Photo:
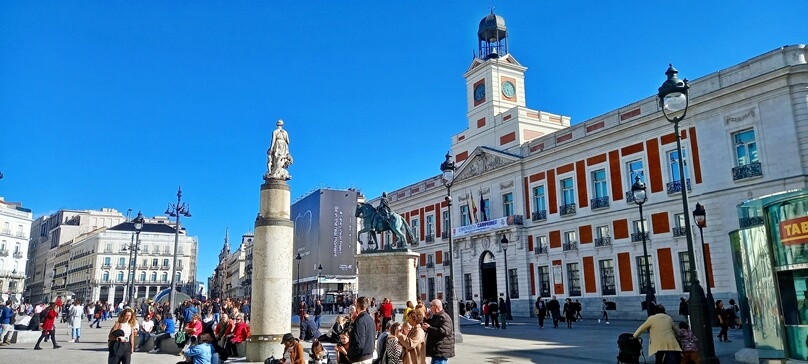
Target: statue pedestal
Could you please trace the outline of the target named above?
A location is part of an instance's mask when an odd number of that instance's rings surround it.
[[[358,270],[357,296],[364,296],[370,298],[375,297],[379,304],[384,297],[388,297],[396,308],[404,308],[407,300],[412,301],[414,305],[417,298],[417,273],[416,268],[420,254],[408,251],[383,251],[357,254],[356,258]]]

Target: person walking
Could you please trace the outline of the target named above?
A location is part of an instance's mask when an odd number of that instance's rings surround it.
[[[374,342],[376,336],[375,323],[374,318],[367,311],[369,304],[369,299],[363,296],[356,299],[356,305],[358,313],[354,319],[349,335],[349,346],[347,350],[347,357],[352,363],[371,364],[375,347]]]
[[[381,328],[386,331],[388,327],[388,322],[391,322],[393,319],[393,312],[394,310],[393,305],[389,298],[385,297],[382,303],[379,308],[379,312],[381,316]]]
[[[498,329],[500,328],[499,321],[499,315],[500,307],[497,302],[497,299],[494,297],[489,300],[488,311],[492,321],[492,327]]]
[[[81,329],[82,317],[84,310],[83,306],[80,304],[79,300],[75,300],[69,310],[69,321],[71,328],[71,340],[68,342],[75,343],[80,343]]]
[[[134,350],[132,346],[134,339],[134,335],[137,325],[136,316],[133,308],[126,308],[119,316],[117,321],[110,330],[108,339],[109,343],[109,349],[108,364],[130,364],[131,360],[131,356]]]
[[[538,299],[535,304],[535,313],[538,319],[540,329],[543,329],[545,318],[547,314],[547,308],[545,303],[543,299]]]
[[[598,318],[598,323],[601,323],[602,320],[605,320],[606,324],[610,324],[608,317],[608,306],[606,298],[602,299],[602,308],[601,310],[602,316],[599,320]]]
[[[691,364],[700,364],[700,359],[698,355],[698,340],[689,328],[688,322],[679,322],[679,334],[678,338],[682,349],[682,363]]]
[[[39,346],[43,339],[50,338],[51,343],[53,344],[53,348],[57,349],[62,347],[56,343],[55,338],[55,320],[58,315],[57,307],[55,302],[53,302],[40,314],[43,318],[40,324],[40,328],[42,333],[35,345],[34,350],[41,350],[43,349]]]
[[[689,321],[688,314],[689,316],[689,307],[688,302],[684,297],[680,297],[679,309],[678,311],[679,315],[683,317],[684,321]]]
[[[426,364],[426,350],[425,333],[423,329],[423,312],[418,310],[412,310],[406,318],[407,322],[403,325],[403,329],[395,336],[403,350],[402,362],[405,364]]]
[[[729,325],[732,319],[732,314],[729,310],[725,308],[722,300],[717,300],[716,303],[715,313],[719,324],[721,328],[721,330],[718,335],[718,339],[722,342],[731,342],[728,338],[728,331]]]
[[[489,306],[489,304],[488,299],[484,299],[482,308],[484,319],[484,327],[488,329],[490,319]]]
[[[655,305],[655,314],[651,316],[637,329],[633,335],[634,338],[638,338],[647,330],[650,335],[648,350],[650,355],[655,355],[656,364],[680,363],[682,350],[677,339],[679,335],[679,329],[673,322],[672,318],[666,314],[664,306],[660,305]]]
[[[103,314],[103,308],[100,302],[101,301],[97,301],[94,307],[93,314],[94,321],[90,322],[90,327],[96,326],[96,328],[100,328],[100,324],[101,318]],[[132,312],[134,313],[134,309]]]
[[[575,318],[576,320],[581,319],[579,320],[583,321],[583,318],[581,314],[582,308],[582,304],[576,299],[574,303],[574,307],[576,315]]]
[[[576,318],[576,316],[574,304],[570,298],[567,298],[563,307],[563,312],[566,322],[568,330],[572,328],[572,323]]]
[[[435,298],[430,305],[431,317],[422,326],[426,335],[426,356],[432,357],[431,364],[446,364],[449,358],[455,357],[453,325],[451,317],[444,311],[442,301]]]
[[[316,323],[318,328],[319,327],[321,326],[321,318],[323,311],[323,307],[321,302],[319,299],[315,301],[314,312],[314,320]]]
[[[14,327],[15,312],[12,308],[12,301],[8,300],[4,305],[0,305],[0,338],[2,338],[0,345],[4,345],[5,346],[10,345],[10,341],[13,337]]]
[[[506,325],[508,313],[508,307],[505,303],[504,299],[500,296],[498,307],[499,307],[500,325],[501,329],[506,329]]]
[[[554,328],[558,328],[558,322],[560,318],[561,314],[560,310],[561,308],[560,304],[557,299],[555,295],[554,295],[547,305],[547,309],[552,317]]]

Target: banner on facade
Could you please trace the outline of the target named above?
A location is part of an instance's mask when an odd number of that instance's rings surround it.
[[[498,219],[485,221],[469,225],[458,227],[452,229],[452,233],[454,237],[461,237],[469,235],[498,229],[503,228],[508,226],[508,217],[504,217]]]
[[[781,221],[779,224],[780,238],[782,245],[791,245],[804,244],[808,243],[808,216],[804,216],[798,218]]]

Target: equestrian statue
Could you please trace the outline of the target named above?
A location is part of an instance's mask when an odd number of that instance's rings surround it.
[[[418,246],[418,240],[414,235],[405,219],[398,214],[391,211],[386,193],[383,193],[378,209],[368,203],[363,203],[357,204],[355,216],[363,218],[363,227],[357,234],[358,241],[361,243],[360,237],[362,233],[368,233],[368,245],[372,242],[377,248],[374,250],[379,250],[378,240],[376,234],[386,231],[390,231],[397,237],[396,241],[398,246],[403,248],[405,242],[414,246]],[[386,242],[384,250],[392,250],[392,242]]]

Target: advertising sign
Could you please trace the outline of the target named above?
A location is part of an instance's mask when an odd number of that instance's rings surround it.
[[[503,228],[508,226],[508,217],[504,217],[499,219],[484,221],[479,223],[458,227],[452,229],[452,233],[454,237],[461,237],[469,235],[498,229]]]
[[[355,260],[354,255],[357,249],[356,236],[356,217],[354,217],[357,197],[356,191],[344,190],[330,190],[322,189],[313,192],[292,205],[291,212],[291,217],[294,223],[294,254],[300,254],[302,258],[300,262],[300,276],[304,278],[318,276],[317,265],[323,265],[322,275],[326,276],[343,275],[351,276],[355,274]],[[297,266],[295,265],[295,277],[297,273]]]
[[[804,216],[797,218],[784,220],[779,223],[781,242],[784,245],[791,245],[804,244],[808,243],[808,216]]]

